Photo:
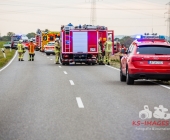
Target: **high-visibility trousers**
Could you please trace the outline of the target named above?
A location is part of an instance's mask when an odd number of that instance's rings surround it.
[[[111,52],[105,52],[104,61],[104,63],[110,63],[110,60]]]

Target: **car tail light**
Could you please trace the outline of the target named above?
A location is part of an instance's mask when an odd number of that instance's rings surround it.
[[[135,56],[131,58],[132,63],[133,62],[138,61],[143,61],[145,59],[142,57],[137,57]]]

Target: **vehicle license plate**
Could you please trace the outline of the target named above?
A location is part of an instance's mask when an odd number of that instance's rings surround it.
[[[149,61],[149,64],[163,64],[163,61]]]

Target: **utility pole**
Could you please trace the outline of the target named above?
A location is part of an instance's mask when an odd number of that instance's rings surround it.
[[[165,13],[168,14],[168,17],[166,21],[168,22],[167,26],[168,32],[168,38],[167,39],[169,42],[170,38],[170,2],[165,5],[168,5],[168,11]]]
[[[95,25],[97,21],[96,20],[96,0],[91,0],[91,13],[90,20],[90,24]]]

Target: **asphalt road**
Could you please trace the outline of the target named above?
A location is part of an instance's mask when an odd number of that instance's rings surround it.
[[[36,52],[35,58],[35,62],[29,62],[27,54],[24,56],[25,62],[18,62],[16,57],[14,60],[6,69],[0,72],[0,140],[170,140],[170,126],[151,126],[145,125],[135,126],[132,122],[137,121],[145,122],[139,118],[139,112],[144,109],[144,105],[148,105],[150,110],[154,113],[154,107],[162,105],[170,110],[170,90],[167,85],[165,88],[149,81],[143,81],[143,80],[135,82],[135,85],[129,86],[119,81],[119,71],[110,67],[97,65],[93,66],[81,65],[76,65],[64,66],[54,64],[54,56],[47,56],[40,52]],[[146,121],[162,121],[170,121],[170,120],[159,119],[151,118]],[[169,130],[147,130],[154,127],[155,128],[169,128]]]

